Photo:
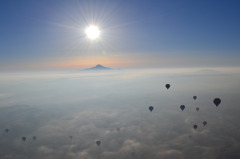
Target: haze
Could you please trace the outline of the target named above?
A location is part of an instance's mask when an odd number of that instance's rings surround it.
[[[93,159],[97,158],[108,159],[113,158],[120,159],[143,158],[162,159],[179,158],[239,158],[239,112],[239,83],[240,77],[238,72],[194,69],[190,70],[178,69],[139,69],[135,70],[125,70],[97,71],[87,72],[83,71],[71,72],[53,72],[10,74],[1,74],[0,86],[1,94],[0,122],[1,128],[0,147],[0,154],[1,158],[25,159],[30,158],[41,159],[49,158],[53,159],[64,158],[76,159],[80,158]],[[220,97],[222,102],[217,108],[213,103],[213,98]],[[164,87],[168,82],[172,85],[169,90]],[[183,103],[186,107],[183,112],[179,107]],[[148,108],[151,104],[155,109],[151,113]],[[197,130],[192,129],[193,124],[199,125]],[[101,140],[101,146],[95,145],[97,140]],[[205,126],[201,123],[205,120],[209,123]],[[26,141],[21,141],[23,136],[27,137]],[[3,130],[9,129],[8,134]],[[195,94],[197,99],[193,100]],[[197,106],[200,110],[196,111]],[[37,139],[33,140],[34,135]]]
[[[50,0],[2,0],[0,8],[0,159],[160,159],[240,159],[240,139],[239,109],[240,86],[240,1],[234,0],[229,1],[225,0],[149,0]],[[212,101],[216,98],[220,98],[222,103],[217,107]],[[97,27],[86,34],[86,28],[93,25]],[[170,89],[166,89],[165,84],[170,84]],[[197,96],[195,101],[192,96]]]

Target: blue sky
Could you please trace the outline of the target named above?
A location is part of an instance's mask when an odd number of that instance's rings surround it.
[[[1,1],[0,10],[0,17],[1,21],[0,30],[0,64],[1,70],[27,70],[31,69],[35,70],[54,69],[75,69],[87,67],[100,63],[101,64],[113,67],[194,67],[202,66],[213,67],[239,66],[240,56],[240,13],[239,9],[240,5],[240,1],[223,1],[219,1],[162,0],[150,1],[132,0],[124,1],[116,0],[112,1],[100,0],[81,1],[73,0],[53,0],[49,1],[45,0],[40,1],[28,0],[20,1],[16,0]],[[90,41],[85,37],[84,30],[88,24],[93,24],[98,25],[101,30],[101,35],[98,41]]]

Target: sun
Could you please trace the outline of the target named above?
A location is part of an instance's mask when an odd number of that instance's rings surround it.
[[[98,27],[94,25],[91,25],[87,27],[85,31],[86,34],[89,39],[92,40],[98,39],[100,35],[100,31]]]

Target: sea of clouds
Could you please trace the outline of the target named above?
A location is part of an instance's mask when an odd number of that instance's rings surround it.
[[[240,158],[240,124],[239,120],[240,74],[231,72],[204,70],[197,71],[148,69],[140,69],[136,70],[116,70],[96,72],[84,72],[80,71],[72,72],[9,73],[2,73],[0,81],[0,159],[57,159],[61,158],[72,159],[137,159],[141,158],[146,159],[203,159],[224,159],[228,158],[235,159]],[[212,101],[215,97],[221,98],[222,102],[217,108]],[[172,85],[168,91],[164,86],[168,83]],[[186,105],[183,112],[179,107],[180,105]],[[153,112],[149,111],[148,106],[154,106]],[[207,121],[207,126],[202,125],[202,121]],[[197,130],[193,129],[194,124],[198,125]],[[101,141],[100,147],[95,143]],[[26,137],[26,141],[22,141],[22,137]],[[197,99],[192,99],[195,94]],[[196,111],[197,106],[200,110]],[[37,139],[33,140],[34,135]]]

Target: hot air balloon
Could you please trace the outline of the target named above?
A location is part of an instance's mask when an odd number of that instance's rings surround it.
[[[149,110],[152,112],[154,108],[153,106],[149,106]]]
[[[207,121],[203,121],[203,124],[204,126],[207,125]]]
[[[221,102],[221,99],[219,98],[215,98],[213,101],[214,104],[218,107],[218,106]]]
[[[197,98],[197,96],[193,96],[193,99],[196,100]]]
[[[35,140],[38,138],[35,136],[33,136],[32,139]]]
[[[185,109],[185,105],[181,105],[180,108],[182,111]]]
[[[101,142],[102,141],[97,140],[99,141],[96,141],[97,146],[100,146]]]
[[[170,88],[170,84],[166,84],[165,86],[168,90]]]
[[[74,137],[70,135],[69,138],[72,139]]]
[[[196,107],[196,111],[199,111],[201,109],[198,107]]]
[[[8,133],[9,131],[9,129],[5,129],[5,132]]]
[[[197,125],[193,125],[193,128],[196,130],[198,126]]]
[[[26,137],[22,137],[22,140],[25,141],[26,139]]]

